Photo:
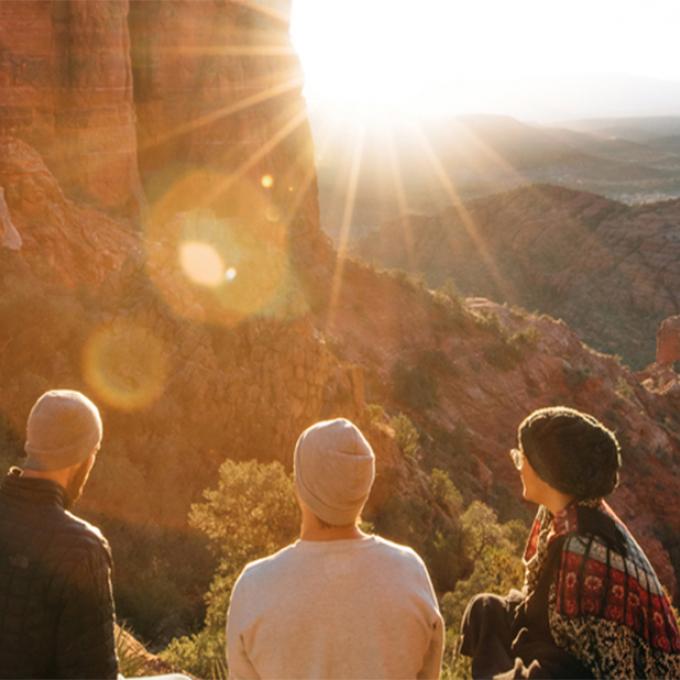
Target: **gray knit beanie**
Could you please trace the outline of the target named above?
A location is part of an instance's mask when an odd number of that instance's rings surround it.
[[[300,498],[318,518],[329,524],[338,526],[352,524],[359,515],[368,497],[375,475],[375,458],[372,448],[358,428],[349,420],[341,418],[317,423],[301,433],[296,445],[294,457],[295,485]]]
[[[25,450],[27,457],[23,467],[27,469],[46,471],[65,468],[85,460],[101,442],[103,430],[99,412],[94,403],[81,393],[73,390],[52,390],[45,393],[36,401],[28,417]]]

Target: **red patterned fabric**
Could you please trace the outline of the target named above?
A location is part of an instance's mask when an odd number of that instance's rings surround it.
[[[667,653],[680,653],[680,633],[668,598],[646,556],[627,528],[603,500],[596,509],[612,521],[618,532],[623,549],[620,553],[605,539],[580,526],[578,506],[570,506],[553,517],[547,545],[566,535],[556,579],[556,610],[565,619],[574,619],[586,616],[594,617],[627,627],[654,649]],[[525,557],[528,561],[535,552],[541,524],[537,520],[532,528]]]

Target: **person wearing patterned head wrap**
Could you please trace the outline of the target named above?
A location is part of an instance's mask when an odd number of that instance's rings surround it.
[[[671,604],[649,560],[629,530],[604,499],[617,487],[621,457],[617,437],[593,416],[565,407],[550,407],[533,412],[518,426],[518,447],[510,452],[521,478],[524,498],[540,505],[530,532],[524,556],[525,582],[522,591],[512,591],[506,598],[488,594],[477,595],[467,606],[461,626],[460,653],[471,656],[473,676],[503,678],[528,677],[594,677],[599,678],[680,677],[680,635]]]

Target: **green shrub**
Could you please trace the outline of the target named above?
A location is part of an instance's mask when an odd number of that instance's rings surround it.
[[[124,624],[116,626],[115,635],[115,643],[119,664],[119,673],[126,677],[140,676],[147,673],[148,668],[148,660],[141,645],[137,643],[132,634],[132,631]]]
[[[504,595],[512,588],[521,588],[523,581],[523,565],[520,557],[521,545],[526,538],[527,528],[515,521],[503,525],[498,523],[495,512],[483,503],[475,501],[468,507],[461,520],[465,556],[471,561],[471,571],[468,577],[458,581],[453,589],[441,598],[441,608],[447,630],[442,678],[471,678],[469,660],[457,656],[456,651],[461,620],[466,605],[473,596],[479,593],[486,592]]]
[[[503,338],[486,346],[483,350],[483,355],[487,362],[494,367],[502,371],[510,370],[518,364],[521,358],[521,352],[516,348],[509,345]]]
[[[483,354],[488,363],[500,370],[509,370],[515,367],[522,359],[525,352],[530,348],[535,346],[538,336],[537,330],[533,327],[519,331],[509,336],[499,325],[498,335],[497,339],[483,349]]]
[[[394,430],[396,443],[406,458],[412,461],[417,462],[419,458],[420,440],[419,434],[412,422],[405,414],[401,413],[396,416],[392,417],[389,422],[390,427]]]
[[[386,419],[386,414],[384,408],[379,404],[372,404],[366,404],[366,412],[368,419],[372,422],[384,422]]]
[[[590,370],[586,367],[575,367],[565,361],[564,362],[562,368],[563,375],[565,383],[570,390],[574,391],[580,389],[590,377]]]
[[[427,479],[428,495],[392,496],[380,510],[375,520],[376,529],[380,533],[393,540],[410,546],[422,556],[427,565],[436,589],[440,591],[450,589],[465,571],[468,566],[463,553],[463,539],[459,520],[463,504],[461,496],[445,471],[435,468]]]
[[[464,327],[470,315],[463,299],[452,280],[448,279],[433,295],[433,302],[441,316],[437,318],[437,325],[438,329],[445,332],[450,331],[459,330]]]
[[[203,492],[204,501],[192,506],[189,518],[190,524],[205,534],[209,541],[210,548],[220,562],[205,599],[207,608],[204,628],[198,634],[174,639],[160,656],[174,667],[183,669],[203,678],[223,678],[226,671],[224,663],[226,614],[233,584],[246,563],[273,553],[293,540],[299,529],[299,510],[294,496],[292,480],[279,462],[262,464],[255,461],[239,462],[228,460],[220,467],[217,487]]]
[[[419,364],[412,367],[407,366],[404,362],[398,361],[393,367],[391,375],[394,386],[394,395],[397,400],[416,410],[433,408],[437,402],[437,385],[430,368],[425,368]]]

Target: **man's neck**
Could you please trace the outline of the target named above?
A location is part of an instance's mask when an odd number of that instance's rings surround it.
[[[366,535],[358,527],[354,525],[347,527],[332,527],[328,528],[324,527],[310,525],[303,522],[300,533],[300,539],[307,541],[329,541],[355,539],[363,538]]]
[[[51,471],[42,471],[27,469],[22,469],[21,477],[28,478],[44,479],[47,480],[52,481],[58,484],[64,489],[66,489],[68,481],[68,471],[63,469]]]

